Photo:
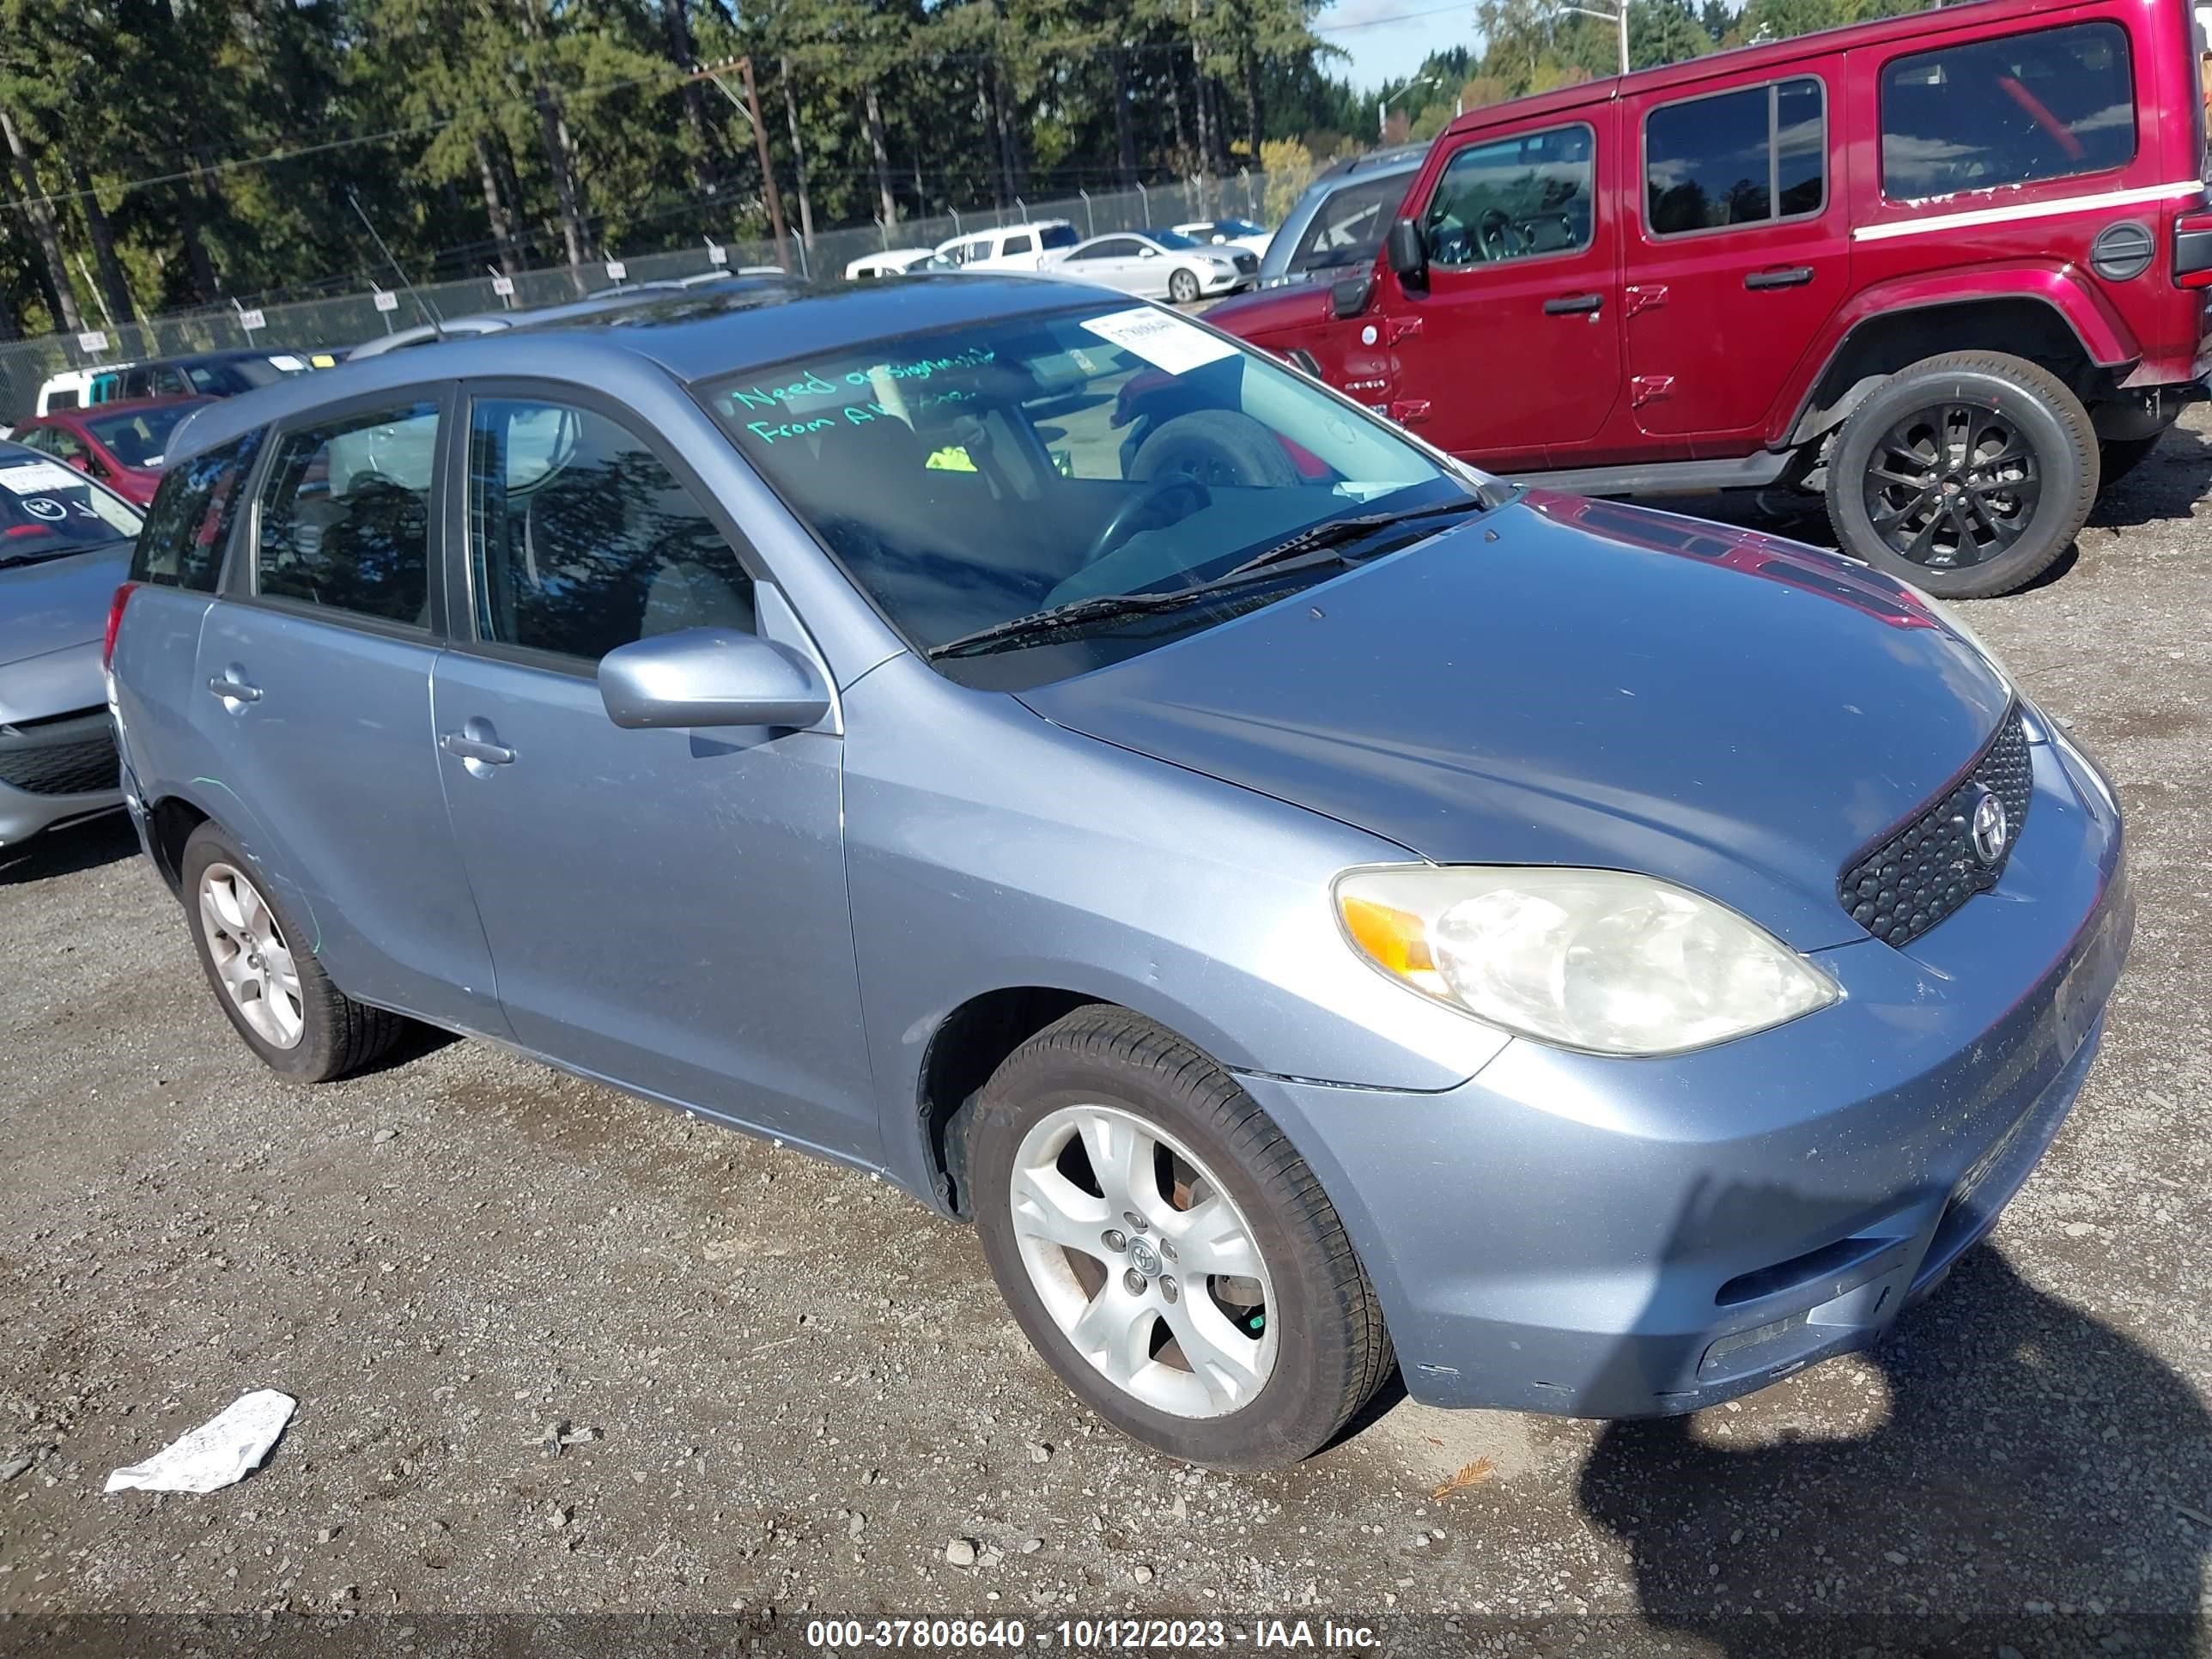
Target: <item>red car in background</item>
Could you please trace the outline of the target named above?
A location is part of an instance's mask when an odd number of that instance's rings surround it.
[[[161,479],[167,440],[182,419],[212,399],[198,397],[155,398],[101,404],[85,408],[56,411],[17,428],[14,441],[52,457],[105,484],[141,508],[149,504]]]

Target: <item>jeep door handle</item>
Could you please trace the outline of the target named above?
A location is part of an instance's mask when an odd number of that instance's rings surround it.
[[[1758,291],[1800,287],[1811,284],[1815,274],[1812,267],[1800,267],[1757,271],[1746,275],[1743,286],[1748,290]]]
[[[208,689],[210,693],[223,700],[240,702],[257,702],[264,695],[258,688],[245,682],[218,676],[209,679]]]
[[[514,750],[497,744],[459,732],[447,732],[440,738],[441,747],[460,759],[490,765],[506,765],[516,759]]]
[[[1599,292],[1561,296],[1546,301],[1543,309],[1547,315],[1569,315],[1596,313],[1604,303],[1604,295]]]

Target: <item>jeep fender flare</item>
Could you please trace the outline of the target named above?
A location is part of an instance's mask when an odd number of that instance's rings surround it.
[[[1798,447],[1813,442],[1836,426],[1902,363],[1883,366],[1869,343],[1920,313],[1992,304],[2039,307],[2069,337],[2087,364],[2118,380],[2142,357],[2142,349],[2116,310],[2068,264],[2023,260],[1902,277],[1861,290],[1831,316],[1819,346],[1807,356],[1780,404],[1790,417],[1771,434],[1770,447]]]

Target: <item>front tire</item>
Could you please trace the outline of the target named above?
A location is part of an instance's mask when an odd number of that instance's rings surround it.
[[[211,820],[195,828],[182,850],[182,889],[192,939],[216,1000],[242,1039],[273,1072],[298,1082],[328,1082],[366,1065],[388,1049],[406,1024],[400,1017],[355,1002],[334,988],[311,948],[313,933],[300,927],[285,902],[274,895],[262,870]]]
[[[1299,1155],[1227,1073],[1154,1023],[1122,1010],[1095,1006],[1072,1013],[1016,1050],[982,1090],[969,1133],[971,1200],[986,1256],[1010,1309],[1033,1345],[1079,1400],[1132,1438],[1180,1460],[1238,1469],[1288,1467],[1325,1446],[1369,1400],[1395,1363],[1375,1294],[1331,1204]]]
[[[2065,383],[2035,363],[2002,354],[1974,352],[1928,359],[1894,375],[1853,412],[1828,459],[1826,495],[1832,523],[1845,551],[1942,598],[1980,598],[2008,592],[2031,581],[2061,556],[2084,525],[2100,485],[2100,455],[2091,417]]]
[[[1200,286],[1198,277],[1188,270],[1178,270],[1171,274],[1169,290],[1170,299],[1178,304],[1189,304],[1196,301],[1200,295]]]

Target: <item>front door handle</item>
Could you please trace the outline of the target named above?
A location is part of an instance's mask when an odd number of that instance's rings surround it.
[[[1547,315],[1568,315],[1596,313],[1601,307],[1605,298],[1600,292],[1559,296],[1546,301],[1543,309]]]
[[[489,765],[506,765],[516,759],[513,750],[482,737],[472,735],[465,732],[444,733],[440,739],[441,748],[462,760]],[[470,725],[482,724],[472,720]]]
[[[1763,270],[1747,274],[1744,279],[1744,286],[1747,290],[1758,291],[1807,286],[1814,281],[1815,273],[1812,267],[1801,266],[1792,268]]]
[[[211,694],[227,701],[245,703],[259,702],[263,695],[260,689],[243,681],[219,676],[210,678],[207,688]]]

